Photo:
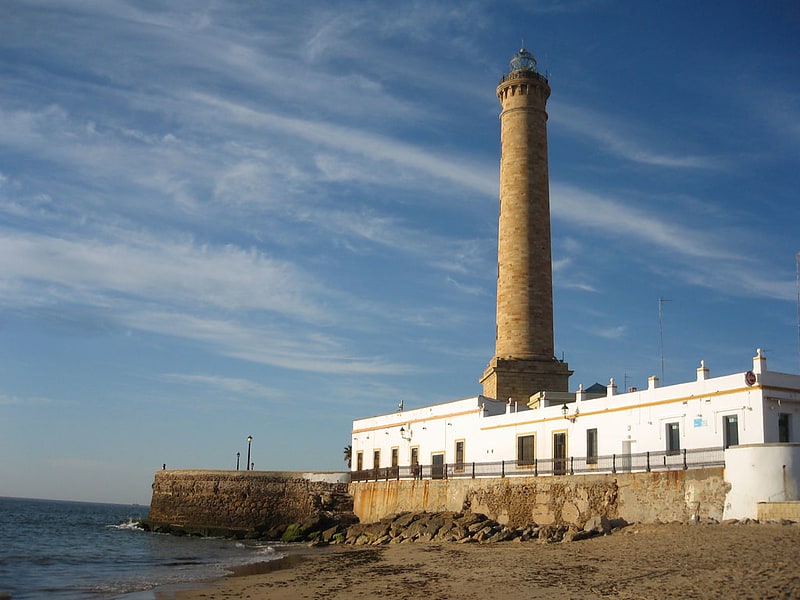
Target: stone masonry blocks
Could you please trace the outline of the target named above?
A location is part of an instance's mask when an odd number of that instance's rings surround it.
[[[526,402],[530,395],[542,390],[567,391],[570,372],[567,365],[554,359],[552,272],[547,141],[547,124],[546,102],[550,92],[548,83],[535,73],[516,71],[502,82],[496,91],[502,107],[500,118],[501,126],[500,204],[498,243],[497,324],[495,355],[480,380],[483,385],[483,394],[488,397]]]

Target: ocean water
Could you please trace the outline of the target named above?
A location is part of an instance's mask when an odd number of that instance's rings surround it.
[[[0,498],[0,599],[103,599],[148,600],[154,598],[154,590],[215,579],[229,573],[232,567],[277,559],[284,555],[273,546],[261,542],[173,536],[145,532],[133,525],[136,520],[147,516],[148,507],[141,506],[8,498]]]

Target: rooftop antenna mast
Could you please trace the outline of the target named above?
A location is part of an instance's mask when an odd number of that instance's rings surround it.
[[[664,368],[664,355],[663,332],[663,312],[662,307],[664,302],[668,302],[671,301],[660,296],[658,299],[658,308],[659,330],[660,362],[661,360],[661,385],[665,385]]]
[[[800,252],[797,252],[795,257],[796,259],[796,279],[797,301],[798,334],[798,358],[800,362]]]

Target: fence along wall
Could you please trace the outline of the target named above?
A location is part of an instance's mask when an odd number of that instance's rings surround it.
[[[528,461],[506,460],[501,461],[423,465],[419,464],[353,471],[351,475],[353,481],[400,479],[437,479],[490,477],[588,474],[704,468],[725,466],[725,450],[721,447],[668,452],[662,451],[587,457],[574,457],[535,459]]]
[[[725,481],[722,467],[654,472],[535,477],[425,479],[352,482],[349,489],[354,501],[354,512],[362,522],[375,522],[386,516],[407,511],[459,511],[467,509],[484,514],[511,527],[523,526],[532,522],[540,524],[575,524],[582,527],[591,517],[622,518],[630,522],[656,522],[687,521],[693,518],[722,520],[728,486]]]

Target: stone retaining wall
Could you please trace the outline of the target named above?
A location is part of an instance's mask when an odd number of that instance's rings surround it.
[[[227,529],[248,532],[264,532],[294,523],[299,523],[323,511],[343,513],[352,511],[352,500],[348,493],[349,473],[313,473],[291,472],[181,470],[156,471],[148,520],[153,524],[179,525],[195,530]]]
[[[349,488],[354,500],[354,512],[362,522],[375,522],[389,515],[404,512],[428,512],[472,510],[513,528],[533,522],[541,525],[558,524],[574,524],[582,528],[591,517],[598,516],[644,523],[715,519],[722,520],[728,484],[724,480],[722,468],[679,471],[538,477],[517,477],[482,479],[410,480],[351,483]]]
[[[757,519],[760,521],[768,521],[773,520],[777,521],[784,520],[788,520],[800,522],[800,501],[788,501],[784,502],[759,502],[757,505]]]
[[[519,527],[534,523],[541,525],[575,525],[580,528],[596,517],[646,523],[713,519],[722,521],[728,484],[724,481],[722,468],[679,471],[538,477],[517,477],[482,479],[412,480],[348,483],[349,473],[322,473],[184,470],[156,472],[147,525],[156,528],[160,525],[179,526],[189,533],[252,535],[263,537],[280,537],[288,525],[307,522],[323,513],[334,515],[356,515],[362,522],[372,523],[390,515],[406,512],[470,511],[482,514],[508,527]]]

